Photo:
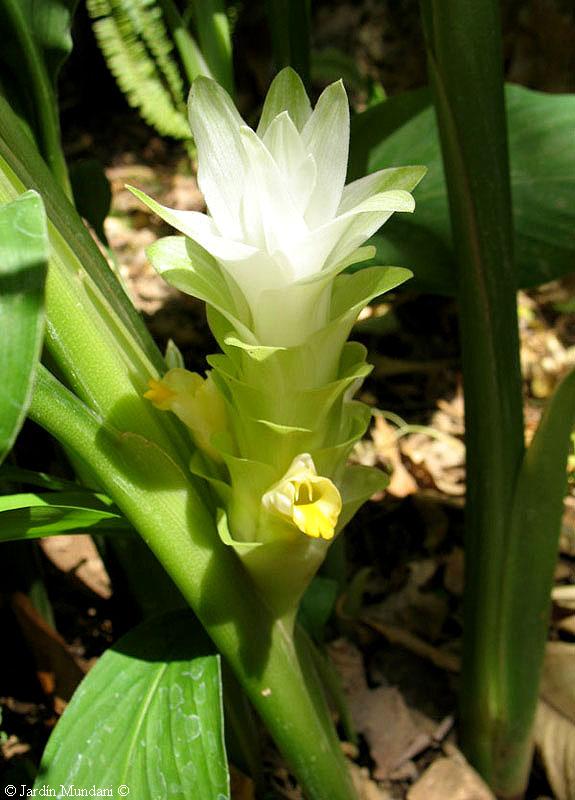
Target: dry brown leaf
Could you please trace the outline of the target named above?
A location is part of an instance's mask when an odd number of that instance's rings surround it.
[[[83,663],[71,653],[62,637],[42,618],[26,595],[16,591],[11,598],[11,606],[16,616],[22,632],[34,656],[39,680],[46,694],[54,695],[64,701],[69,701],[77,686],[87,671],[87,665]]]
[[[432,641],[438,638],[449,611],[447,598],[431,592],[422,590],[435,573],[438,567],[436,560],[432,559],[420,559],[409,563],[409,576],[407,582],[400,590],[389,595],[378,605],[369,608],[369,616],[375,618],[383,623],[407,629],[411,632],[417,633]]]
[[[408,791],[407,800],[495,800],[495,797],[480,777],[461,755],[460,757],[445,757],[435,760],[422,776]]]
[[[392,471],[391,479],[387,491],[393,496],[402,498],[415,493],[418,487],[416,481],[406,468],[402,460],[398,441],[395,435],[395,429],[381,416],[376,416],[372,436],[379,461],[390,466]]]
[[[368,685],[366,679],[362,655],[358,648],[348,640],[343,638],[340,638],[329,643],[328,648],[329,655],[335,666],[340,677],[343,691],[349,697],[353,696],[367,689]]]
[[[404,629],[393,625],[388,625],[370,617],[362,616],[361,621],[382,635],[391,643],[397,644],[415,654],[428,660],[436,666],[447,671],[455,673],[459,672],[461,668],[461,658],[456,654],[432,645]]]
[[[358,796],[358,800],[393,800],[392,796],[388,791],[377,786],[375,782],[371,780],[368,769],[360,766],[352,762],[348,763],[354,787]]]
[[[399,690],[394,687],[380,687],[373,690],[368,690],[353,699],[351,706],[352,717],[358,729],[364,736],[369,745],[370,753],[375,765],[373,774],[376,780],[383,780],[399,776],[398,772],[408,762],[432,743],[432,733],[434,726],[431,721],[424,722],[424,715],[416,714],[405,703]]]
[[[71,574],[98,596],[104,599],[109,599],[112,594],[111,581],[93,540],[88,534],[73,534],[48,537],[40,540],[40,545],[44,553],[48,558],[58,569],[67,574]]]
[[[558,629],[575,635],[575,585],[556,586],[552,591],[553,613],[553,620],[554,624]]]
[[[0,743],[0,751],[4,760],[7,761],[14,757],[23,755],[31,750],[30,744],[23,742],[15,735],[12,735]]]
[[[374,764],[374,779],[380,780],[410,776],[414,770],[411,759],[431,744],[436,726],[433,722],[419,712],[409,708],[404,702],[401,694],[396,687],[380,687],[372,690],[367,685],[361,652],[349,642],[340,639],[330,645],[329,652],[340,674],[356,729],[366,738]]]
[[[461,441],[451,436],[439,439],[422,433],[416,433],[401,439],[401,452],[420,470],[424,470],[429,480],[441,491],[448,495],[459,496],[465,494],[465,448]]]
[[[540,694],[540,700],[537,711],[534,734],[537,748],[557,800],[572,800],[575,796],[575,645],[562,642],[549,642],[547,645]]]
[[[230,782],[231,796],[232,800],[255,800],[255,786],[254,781],[238,769],[232,764],[230,766]]]
[[[575,498],[570,496],[566,498],[565,503],[559,545],[560,552],[564,555],[571,557],[575,557]]]

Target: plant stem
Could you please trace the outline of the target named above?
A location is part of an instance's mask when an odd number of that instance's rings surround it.
[[[310,90],[310,0],[266,0],[266,5],[274,55],[277,70],[290,65],[298,73],[307,89]]]
[[[189,86],[198,75],[206,75],[211,76],[211,72],[195,40],[187,29],[176,5],[173,0],[159,0],[167,26],[171,34],[177,49]]]
[[[39,371],[30,416],[88,464],[169,573],[230,665],[292,767],[310,800],[354,800],[355,795],[318,679],[306,648],[302,648],[290,637],[281,621],[274,618],[232,552],[220,540],[212,517],[185,473],[160,447],[136,434],[118,432],[58,383],[44,368]]]
[[[467,460],[466,576],[463,674],[461,696],[461,720],[464,749],[475,766],[502,797],[517,797],[524,788],[531,750],[516,746],[519,731],[513,727],[512,710],[507,691],[511,666],[505,662],[506,645],[502,622],[507,555],[511,546],[510,516],[516,480],[524,451],[515,276],[513,270],[511,205],[504,102],[499,7],[496,0],[475,3],[470,0],[422,0],[430,73],[441,137],[449,196],[452,227],[458,263],[458,294],[465,392]]]

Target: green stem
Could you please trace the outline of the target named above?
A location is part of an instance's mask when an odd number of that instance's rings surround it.
[[[305,86],[309,90],[310,78],[310,0],[266,0],[266,4],[275,62],[278,70],[286,66],[291,66],[300,76]]]
[[[458,294],[465,392],[467,461],[466,582],[463,674],[461,697],[462,740],[468,757],[502,797],[517,797],[525,786],[525,748],[514,748],[518,731],[513,725],[514,709],[507,692],[508,680],[514,665],[507,663],[507,643],[502,623],[507,555],[512,545],[510,515],[515,485],[524,450],[515,278],[513,268],[511,206],[503,86],[499,8],[496,0],[475,3],[470,0],[422,0],[431,78],[441,138],[449,197],[452,228],[458,263]]]
[[[211,73],[218,82],[232,97],[235,93],[234,84],[231,38],[225,3],[220,0],[196,0],[191,4],[200,47]]]
[[[172,0],[159,0],[167,26],[176,46],[187,80],[190,85],[198,75],[204,75],[211,76],[211,72],[196,42],[187,29],[176,5]]]
[[[40,369],[30,413],[31,417],[88,464],[169,573],[230,665],[292,767],[310,800],[353,800],[355,795],[325,702],[322,687],[305,647],[300,647],[288,634],[282,622],[275,619],[261,599],[233,553],[219,539],[213,519],[185,473],[160,447],[136,434],[118,432],[63,387],[45,369]]]

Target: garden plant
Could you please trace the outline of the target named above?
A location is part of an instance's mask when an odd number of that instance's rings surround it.
[[[0,0],[0,24],[14,43],[3,59],[0,86],[0,459],[0,541],[5,542],[83,531],[127,543],[134,558],[125,569],[155,612],[108,651],[80,685],[47,744],[35,786],[128,786],[132,798],[229,798],[228,758],[253,778],[258,796],[264,797],[259,717],[308,799],[351,800],[357,797],[332,719],[334,706],[347,736],[354,737],[334,671],[297,613],[325,559],[341,580],[345,527],[362,505],[390,482],[383,470],[349,463],[349,455],[371,424],[371,409],[355,396],[371,370],[367,349],[352,338],[356,318],[371,301],[411,280],[426,291],[455,295],[458,304],[464,381],[467,461],[465,610],[459,732],[464,753],[500,798],[521,798],[526,790],[533,753],[532,731],[544,653],[575,406],[575,373],[568,373],[551,398],[529,447],[524,444],[516,291],[559,277],[572,269],[572,135],[575,117],[574,99],[504,86],[498,3],[420,0],[431,88],[384,99],[372,96],[364,112],[352,114],[344,83],[337,79],[315,95],[311,89],[310,3],[267,3],[276,68],[261,108],[244,121],[235,103],[230,31],[238,9],[223,3],[87,1],[100,42],[120,86],[159,132],[183,139],[194,156],[207,213],[168,208],[133,186],[136,198],[174,230],[148,248],[149,262],[168,284],[204,302],[218,352],[207,355],[204,373],[189,371],[174,344],[162,355],[84,220],[99,232],[108,209],[105,189],[86,193],[84,185],[102,186],[97,166],[80,173],[66,163],[60,141],[56,79],[71,46],[70,32],[76,1]],[[10,456],[26,416],[57,440],[75,480],[17,468]],[[145,577],[137,561],[147,549],[155,556]]]

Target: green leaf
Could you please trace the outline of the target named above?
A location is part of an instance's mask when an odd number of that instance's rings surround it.
[[[86,492],[52,492],[44,494],[24,493],[0,497],[0,541],[6,541],[35,538],[71,532],[81,532],[89,529],[93,532],[116,530],[131,530],[131,527],[109,498],[104,495],[90,493]]]
[[[538,685],[548,627],[548,614],[544,610],[549,608],[563,509],[563,500],[567,490],[566,464],[570,446],[570,436],[575,424],[575,369],[560,383],[549,402],[522,464],[515,491],[511,517],[510,550],[508,556],[503,590],[506,594],[501,606],[506,612],[503,619],[502,638],[506,644],[505,663],[516,667],[507,677],[507,689],[515,711],[514,725],[529,725],[534,714]]]
[[[41,198],[34,192],[27,192],[16,200],[0,207],[0,317],[4,338],[0,351],[0,373],[2,377],[0,384],[0,462],[11,448],[23,422],[30,402],[36,366],[40,356],[44,326],[44,283],[47,269],[48,247],[45,213]]]
[[[325,628],[334,609],[338,593],[338,583],[333,579],[318,575],[311,582],[302,598],[298,614],[298,620],[312,638],[316,641],[322,642],[325,637]]]
[[[575,215],[571,198],[575,172],[575,158],[572,140],[575,123],[575,97],[568,95],[549,95],[514,86],[508,86],[506,92],[515,234],[515,254],[519,287],[533,287],[573,271],[575,247],[572,233]],[[455,267],[444,176],[433,108],[426,108],[389,135],[383,128],[384,139],[371,145],[367,171],[372,172],[390,165],[425,164],[429,172],[416,191],[416,210],[413,218],[395,217],[386,224],[384,232],[371,241],[377,248],[377,263],[404,263],[413,269],[415,277],[412,287],[443,294],[452,294],[455,290]],[[375,131],[375,111],[383,117],[390,100],[356,117],[351,133],[357,137],[352,146],[352,152],[357,152],[359,144],[370,145],[369,138],[363,138],[360,125],[366,131],[371,117]]]
[[[72,49],[71,25],[73,16],[79,0],[43,0],[39,2],[35,0],[19,0],[20,5],[30,25],[33,36],[39,49],[42,54],[46,69],[54,87],[60,68]]]
[[[60,259],[76,271],[85,269],[97,286],[118,319],[117,325],[123,329],[116,338],[123,337],[125,351],[130,353],[130,361],[137,361],[140,347],[158,371],[164,370],[163,360],[141,318],[115,276],[86,227],[56,182],[30,139],[23,135],[22,127],[17,117],[5,100],[0,96],[0,198],[11,198],[25,188],[34,189],[42,195],[48,217],[53,226],[51,233],[51,242],[53,250],[60,255]],[[73,242],[73,253],[70,248],[65,242]],[[128,337],[133,341],[129,346],[127,341]]]
[[[127,786],[130,796],[139,800],[155,800],[168,797],[172,800],[228,800],[229,782],[223,736],[223,713],[219,659],[189,612],[176,612],[153,619],[136,628],[105,653],[81,684],[50,738],[40,766],[36,787],[49,786],[59,790],[61,785],[88,789],[93,786]]]
[[[35,486],[47,489],[53,491],[63,490],[72,491],[85,491],[85,488],[74,482],[44,473],[30,470],[13,466],[9,464],[5,464],[0,467],[0,482],[16,483],[31,486]]]
[[[431,104],[431,98],[429,89],[425,88],[400,94],[384,100],[363,112],[352,117],[350,133],[350,149],[348,167],[348,182],[363,177],[368,171],[368,161],[373,150],[393,133]]]
[[[80,159],[72,164],[69,171],[74,201],[77,211],[91,225],[101,242],[106,244],[107,240],[104,229],[103,224],[110,210],[112,196],[110,185],[101,162],[97,159]]]
[[[326,84],[342,79],[347,89],[358,92],[367,90],[369,86],[369,79],[361,71],[355,59],[337,47],[327,47],[321,50],[315,50],[311,52],[311,75],[313,83]]]
[[[33,134],[37,146],[53,173],[65,190],[69,190],[67,170],[60,140],[60,132],[56,91],[56,81],[59,68],[72,47],[70,32],[71,19],[77,0],[0,0],[0,28],[3,33],[2,62],[0,66],[0,89]]]

